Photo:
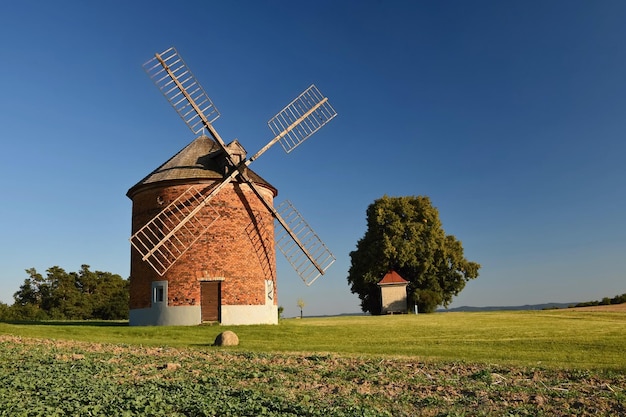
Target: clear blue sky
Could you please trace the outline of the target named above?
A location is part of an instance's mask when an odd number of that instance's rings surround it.
[[[467,258],[483,265],[478,279],[471,281],[451,306],[509,305],[590,300],[626,292],[622,261],[625,255],[626,155],[626,1],[326,1],[130,2],[38,1],[0,2],[0,136],[3,148],[0,157],[0,301],[9,303],[32,266],[42,273],[54,264],[75,272],[82,264],[128,277],[131,206],[125,191],[192,140],[193,136],[140,68],[155,53],[175,45],[223,115],[214,125],[226,141],[238,138],[251,154],[272,138],[265,122],[313,82],[329,99],[340,115],[289,156],[276,146],[250,166],[279,189],[278,201],[291,200],[338,258],[326,276],[306,288],[279,255],[279,304],[295,316],[299,296],[306,301],[305,314],[331,314],[359,311],[359,298],[350,293],[346,279],[351,252],[365,231],[366,207],[380,196],[428,195],[439,210],[445,231],[462,240]]]

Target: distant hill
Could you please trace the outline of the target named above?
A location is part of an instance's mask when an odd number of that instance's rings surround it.
[[[621,295],[617,295],[612,298],[606,297],[599,301],[576,302],[568,303],[550,303],[516,306],[498,306],[476,307],[465,306],[448,309],[438,309],[437,312],[452,312],[457,311],[461,312],[484,311],[519,310],[534,310],[557,309],[576,307],[580,308],[582,307],[605,306],[615,305],[620,306],[618,310],[626,309],[626,307],[620,304],[626,304],[626,293]]]
[[[547,309],[568,308],[576,305],[579,302],[572,302],[570,303],[549,303],[529,305],[513,306],[487,306],[483,307],[463,306],[454,308],[444,309],[438,309],[437,312],[467,312],[490,311],[517,310],[542,310]]]

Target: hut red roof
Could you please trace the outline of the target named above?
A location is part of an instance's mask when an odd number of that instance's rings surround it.
[[[383,278],[378,284],[380,285],[389,284],[394,284],[407,283],[408,285],[408,281],[402,278],[396,271],[392,270],[390,270]]]

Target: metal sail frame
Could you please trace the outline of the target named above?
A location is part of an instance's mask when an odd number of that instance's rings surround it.
[[[182,241],[176,234],[181,230],[189,232],[188,223],[194,224],[195,217],[217,193],[238,176],[246,182],[285,231],[278,241],[279,248],[307,286],[312,284],[336,259],[290,203],[286,204],[288,221],[271,205],[247,175],[246,168],[279,140],[285,152],[289,153],[337,115],[336,111],[313,84],[267,123],[276,136],[250,158],[236,164],[229,149],[211,124],[219,117],[219,112],[174,48],[169,48],[144,64],[144,69],[192,132],[196,134],[205,129],[221,148],[232,168],[227,176],[218,185],[203,191],[200,198],[195,198],[188,204],[193,207],[171,228],[165,231],[162,238],[155,242],[153,228],[166,222],[174,204],[180,204],[181,197],[169,205],[131,237],[131,242],[141,255],[143,260],[148,261],[159,274],[163,275],[197,239],[173,253],[170,248]],[[203,234],[216,219],[211,224],[190,233]]]

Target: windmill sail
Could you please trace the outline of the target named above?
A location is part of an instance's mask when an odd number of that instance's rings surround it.
[[[131,237],[131,243],[141,255],[143,260],[148,262],[159,275],[163,275],[174,263],[219,217],[219,213],[207,203],[205,191],[192,186],[184,192],[167,206],[156,216]],[[196,215],[207,205],[208,210],[203,210],[203,216]]]
[[[279,139],[282,146],[286,153],[289,153],[337,115],[336,112],[325,97],[321,94],[315,85],[312,85],[302,93],[274,117],[268,121],[268,125],[272,131]]]
[[[335,259],[333,255],[319,238],[289,201],[287,199],[277,206],[276,210],[289,226],[276,233],[276,241],[280,250],[307,286],[311,285],[318,278],[334,263]],[[297,242],[289,233],[290,229],[297,238]]]
[[[203,117],[211,124],[221,115],[209,97],[188,68],[176,49],[172,47],[154,57],[143,65],[145,71],[194,134],[199,134],[205,127]]]

